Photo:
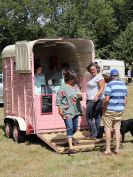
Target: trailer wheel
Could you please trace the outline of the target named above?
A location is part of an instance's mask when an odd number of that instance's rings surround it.
[[[13,134],[13,129],[12,125],[10,121],[6,121],[5,124],[5,136],[8,138],[12,138]]]
[[[13,140],[16,142],[20,143],[25,142],[25,134],[22,130],[21,132],[19,126],[17,122],[16,121],[13,125]]]

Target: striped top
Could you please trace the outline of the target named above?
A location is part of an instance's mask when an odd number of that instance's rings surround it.
[[[107,108],[108,111],[110,111],[123,112],[124,110],[125,105],[124,104],[125,98],[128,94],[127,92],[127,88],[124,82],[118,79],[117,80],[115,79],[111,81],[107,84],[105,91],[105,96],[110,96],[110,98]]]

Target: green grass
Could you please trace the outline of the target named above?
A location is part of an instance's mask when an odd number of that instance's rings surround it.
[[[38,139],[34,139],[30,145],[26,145],[25,143],[19,144],[15,143],[12,139],[8,139],[4,136],[3,123],[3,108],[0,108],[0,177],[88,177],[86,176],[95,177],[133,177],[133,141],[132,143],[133,138],[130,134],[126,134],[126,142],[121,150],[122,153],[120,157],[114,155],[110,157],[104,157],[100,151],[87,152],[75,154],[74,156],[63,155],[59,155],[52,151],[44,145]],[[133,86],[129,86],[129,100],[127,105],[126,110],[123,116],[124,119],[131,118],[133,117]]]

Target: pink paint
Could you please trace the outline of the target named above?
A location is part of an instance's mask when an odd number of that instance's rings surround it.
[[[63,120],[59,114],[58,112],[58,108],[56,105],[56,94],[52,94],[52,107],[53,109],[52,114],[42,114],[41,111],[41,97],[34,94],[34,88],[34,53],[30,53],[31,60],[32,72],[30,73],[22,74],[18,73],[15,69],[15,57],[8,57],[3,59],[3,66],[4,88],[4,116],[14,116],[23,118],[26,122],[27,128],[26,130],[27,134],[37,133],[52,132],[65,131],[65,125]],[[79,82],[82,87],[83,99],[83,101],[81,102],[84,114],[85,114],[86,110],[86,87],[88,80],[88,76],[82,77],[84,76],[80,76],[79,78]],[[83,129],[88,128],[85,116],[81,116],[83,117],[79,117],[79,121],[78,126],[79,129]],[[94,61],[94,47],[92,41],[88,43],[86,39],[85,46],[91,49],[87,51],[93,50],[92,51],[92,53],[88,54],[91,58],[91,61]],[[69,39],[65,41],[69,42],[74,41],[72,46],[77,44],[77,48],[74,48],[74,52],[75,50],[78,57],[78,51],[81,46],[81,48],[81,54],[84,54],[84,46],[82,50],[82,45],[79,45],[78,41],[76,44],[76,39],[73,39],[69,41]],[[79,39],[80,43],[84,41]],[[46,55],[44,51],[43,52],[44,57]],[[86,57],[87,55],[85,52],[85,55],[82,56]],[[32,45],[31,51],[33,51],[33,47]],[[38,56],[38,58],[40,57],[42,56]],[[74,102],[75,104],[75,100],[73,100]],[[40,55],[39,52],[38,55]],[[90,46],[88,47],[89,44]],[[87,62],[86,65],[88,64]]]
[[[28,134],[33,133],[37,133],[55,131],[65,131],[65,126],[64,122],[61,117],[58,113],[58,109],[56,105],[56,94],[52,94],[53,100],[53,110],[52,114],[46,114],[46,115],[41,113],[41,97],[39,96],[34,95],[34,86],[33,73],[27,74],[19,74],[15,71],[14,64],[13,66],[14,59],[6,58],[8,59],[3,60],[3,64],[4,68],[3,72],[4,78],[4,92],[5,112],[5,116],[11,115],[19,117],[21,117],[26,120],[25,121],[27,125],[27,130]],[[78,125],[79,129],[86,128],[87,128],[87,124],[85,116],[81,116],[83,117],[79,117],[79,121]],[[85,114],[86,104],[86,97],[84,93],[83,95],[82,107],[84,111]],[[83,77],[85,78],[80,77],[80,83],[87,83],[88,78]],[[82,89],[84,90],[84,84],[80,84],[82,85]],[[32,128],[30,127],[34,128],[32,130],[28,130]]]

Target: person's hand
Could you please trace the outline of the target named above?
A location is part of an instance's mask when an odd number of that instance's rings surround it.
[[[124,105],[125,107],[127,103],[127,99],[125,99],[124,101]]]
[[[51,79],[49,80],[48,81],[48,85],[51,86],[53,85],[53,83]]]
[[[65,119],[65,117],[62,109],[61,108],[57,109],[59,110],[59,113],[62,118]]]
[[[104,107],[102,107],[102,116],[104,116],[106,111],[106,108]]]
[[[83,100],[82,93],[78,93],[77,96],[77,98],[80,100],[78,101],[82,101]]]
[[[102,116],[104,116],[107,109],[107,105],[105,104],[103,104],[101,108],[102,110]]]
[[[94,99],[95,102],[98,101],[99,97],[97,96],[95,96]]]

